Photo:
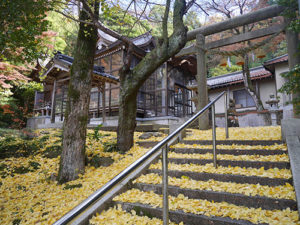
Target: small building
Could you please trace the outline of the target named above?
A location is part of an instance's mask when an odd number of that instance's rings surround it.
[[[179,58],[168,60],[149,77],[139,91],[137,99],[137,124],[164,124],[177,123],[183,119],[193,114],[191,96],[193,92],[186,87],[190,80],[194,79],[192,67],[188,66],[187,59]],[[123,64],[123,60],[126,55],[126,48],[123,43],[104,33],[99,31],[98,51],[96,50],[94,71],[90,101],[89,120],[90,124],[99,124],[103,123],[109,126],[117,126],[119,105],[119,71]],[[74,58],[58,53],[46,66],[47,70],[43,75],[44,91],[36,93],[34,107],[35,117],[28,119],[28,126],[33,128],[56,127],[60,127],[64,118],[64,113],[67,96],[67,92],[69,77],[69,70]],[[134,44],[133,57],[131,67],[137,65],[144,56],[155,47],[156,44],[151,34],[149,32],[132,39]]]
[[[259,126],[270,125],[265,122],[263,118],[263,113],[269,113],[270,106],[267,103],[270,98],[270,95],[274,95],[279,101],[278,106],[278,119],[277,124],[280,124],[280,118],[288,118],[292,117],[292,104],[288,104],[291,100],[291,96],[278,92],[278,91],[286,80],[279,75],[285,72],[289,71],[288,62],[288,55],[286,54],[264,62],[262,66],[250,69],[250,75],[252,83],[262,102],[264,107],[266,110],[262,112],[257,112],[255,104],[252,98],[246,90],[244,84],[242,71],[232,73],[219,76],[213,77],[207,79],[209,99],[213,99],[223,91],[227,91],[229,98],[235,101],[236,116],[237,116],[240,127],[249,126]],[[216,121],[218,126],[224,126],[224,101],[222,97],[216,105],[216,109],[217,117]]]

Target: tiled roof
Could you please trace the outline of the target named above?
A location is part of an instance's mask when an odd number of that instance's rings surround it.
[[[149,31],[145,33],[136,37],[130,39],[133,43],[136,46],[141,48],[142,47],[149,44],[152,41],[153,37],[150,32],[151,31]],[[105,48],[100,48],[96,53],[96,55],[102,52],[104,52],[117,47],[118,46],[123,45],[123,42],[119,40],[115,39],[115,41],[114,41]],[[102,38],[106,39],[108,34],[105,34],[107,35],[102,37]],[[107,39],[111,41],[113,39]],[[140,49],[143,51],[145,50]],[[100,45],[99,47],[101,47]]]
[[[144,45],[150,42],[152,38],[152,36],[150,32],[147,32],[134,38],[132,40],[135,45],[140,46]]]
[[[288,55],[286,54],[281,56],[280,56],[272,59],[265,62],[264,61],[264,66],[265,66],[269,65],[283,62],[287,62],[288,60]]]
[[[210,78],[207,79],[207,84],[208,84],[210,88],[214,88],[226,86],[241,83],[243,83],[243,76],[242,71],[237,71],[239,72],[236,72],[228,74]],[[266,70],[264,67],[260,66],[261,67],[258,67],[250,69],[250,74],[251,80],[263,79],[264,78],[272,76],[272,73]]]
[[[134,44],[138,46],[143,45],[150,41],[152,39],[152,35],[151,34],[150,31],[147,32],[136,37],[130,39],[132,40]],[[104,32],[100,30],[98,30],[98,35],[99,33],[100,38],[104,39],[113,44],[116,42],[120,42],[119,40]]]
[[[104,72],[104,67],[100,66],[98,66],[94,65],[94,68],[93,73],[98,75],[115,81],[119,81],[120,80],[116,77],[112,75],[108,74]],[[54,60],[57,60],[61,62],[70,66],[73,62],[74,61],[73,57],[68,56],[60,53],[59,51],[54,57]]]

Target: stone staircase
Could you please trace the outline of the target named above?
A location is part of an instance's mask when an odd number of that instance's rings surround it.
[[[213,224],[217,225],[222,224],[299,224],[295,194],[292,184],[292,177],[286,148],[272,150],[266,148],[282,143],[278,141],[218,141],[217,144],[226,145],[238,144],[235,149],[217,149],[218,169],[214,168],[212,162],[212,149],[203,149],[196,146],[211,144],[211,141],[182,141],[187,146],[171,148],[169,152],[169,218],[173,223],[194,224]],[[145,173],[132,182],[128,190],[120,194],[113,199],[113,205],[121,205],[123,210],[141,216],[162,218],[162,209],[161,160],[159,159],[147,169]]]

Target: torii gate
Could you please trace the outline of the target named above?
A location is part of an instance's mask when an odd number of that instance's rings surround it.
[[[274,34],[283,30],[289,22],[285,19],[284,24],[276,25],[270,27],[249,32],[212,42],[205,43],[205,36],[210,35],[241,26],[246,25],[277,16],[284,11],[285,7],[276,5],[274,5],[246,14],[221,22],[206,26],[201,27],[188,32],[187,35],[187,40],[190,41],[196,39],[196,44],[187,47],[181,50],[175,57],[178,57],[190,54],[196,54],[197,60],[197,76],[196,74],[198,97],[198,110],[208,104],[208,97],[206,73],[206,50],[217,48],[237,43],[262,37]],[[300,56],[297,52],[297,46],[299,42],[298,34],[287,29],[285,30],[288,48],[289,68],[292,69],[295,65],[300,63]],[[199,129],[208,129],[209,121],[208,112],[199,119]]]

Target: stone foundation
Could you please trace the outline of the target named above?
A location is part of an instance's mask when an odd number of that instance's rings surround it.
[[[156,125],[167,126],[176,124],[180,124],[180,125],[185,122],[188,118],[181,118],[169,116],[168,116],[163,117],[143,118],[136,118],[137,126],[150,125]],[[33,129],[57,128],[62,128],[63,122],[60,117],[56,117],[55,121],[57,122],[51,124],[50,120],[50,116],[39,116],[37,117],[33,117],[28,119],[27,122],[27,127]],[[116,116],[112,116],[110,117],[106,117],[106,121],[104,125],[104,127],[115,127],[115,129],[118,125],[118,117]],[[91,118],[88,127],[95,127],[100,124],[102,124],[102,118]]]
[[[264,116],[269,113],[268,111],[257,113],[259,112],[254,111],[250,111],[250,112],[241,113],[237,113],[236,117],[238,118],[239,127],[248,127],[265,126],[269,126],[271,125],[270,121],[265,121]],[[225,123],[224,114],[218,114],[220,115],[216,115],[216,125],[219,127],[225,127]],[[277,114],[277,125],[280,125],[280,120],[282,117],[283,112],[282,111],[278,111]]]

